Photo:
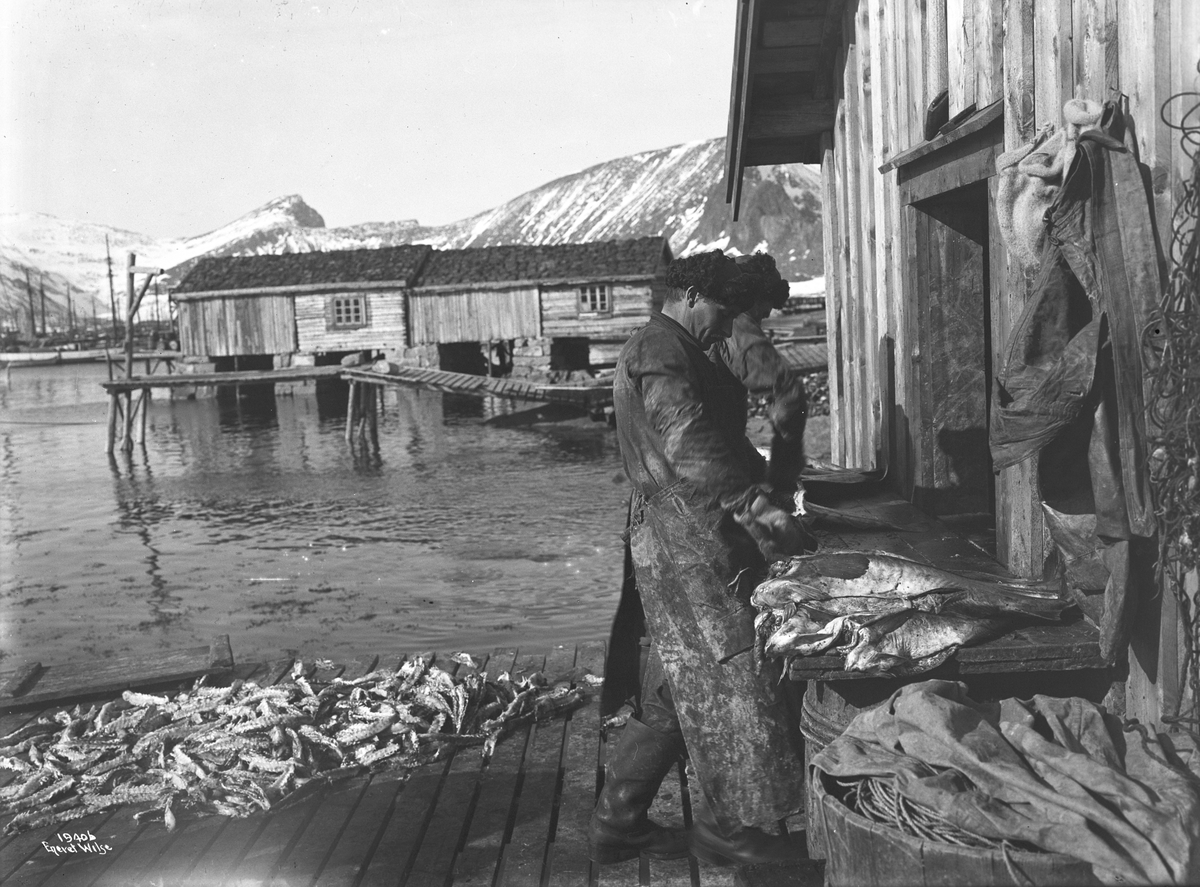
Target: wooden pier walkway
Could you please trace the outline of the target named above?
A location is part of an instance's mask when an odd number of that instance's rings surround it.
[[[478,747],[463,747],[404,776],[393,773],[357,776],[328,786],[304,800],[245,819],[179,813],[177,828],[169,832],[161,821],[137,823],[136,804],[0,840],[0,882],[7,887],[133,885],[295,885],[351,887],[378,885],[473,885],[480,887],[548,887],[555,885],[657,885],[709,887],[756,883],[753,870],[720,869],[689,858],[671,861],[642,859],[600,868],[587,859],[585,830],[600,782],[606,749],[619,735],[619,728],[604,734],[595,700],[566,717],[525,726],[502,740],[485,766]],[[603,672],[603,643],[533,652],[503,648],[475,658],[481,671],[525,674],[540,670],[553,682],[579,682],[584,675]],[[206,648],[197,649],[197,671],[218,669],[227,681],[239,677],[268,685],[292,675],[292,658],[249,666],[205,665]],[[679,824],[690,821],[686,776],[681,768],[662,788],[652,816]],[[315,663],[304,663],[305,672],[322,680],[357,677],[379,667],[399,667],[403,656],[372,656],[318,672]],[[55,855],[46,847],[69,842],[56,838],[58,831],[92,836],[109,851]],[[39,708],[0,716],[0,736],[37,716]],[[446,656],[435,656],[434,662],[461,677],[465,668]],[[15,774],[5,771],[2,783],[10,784]]]
[[[203,386],[267,384],[333,378],[340,378],[350,383],[367,383],[381,386],[396,385],[459,393],[515,398],[521,400],[575,404],[585,408],[604,405],[612,401],[612,384],[578,385],[557,385],[507,378],[496,378],[425,368],[393,366],[393,372],[381,373],[364,367],[348,368],[339,366],[299,367],[269,370],[217,372],[212,373],[145,375],[100,382],[109,395],[146,389]]]
[[[586,408],[604,405],[612,401],[612,384],[576,385],[563,385],[545,384],[506,377],[498,378],[451,372],[429,368],[395,367],[391,373],[382,373],[363,368],[348,369],[342,373],[342,377],[352,383],[413,386],[448,392],[498,396],[530,401],[569,403]]]

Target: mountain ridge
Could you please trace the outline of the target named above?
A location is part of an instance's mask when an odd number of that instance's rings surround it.
[[[0,213],[0,320],[10,327],[19,313],[22,331],[28,330],[27,276],[36,290],[45,285],[48,317],[61,323],[66,311],[66,287],[73,289],[78,314],[108,317],[108,251],[112,254],[113,287],[120,305],[124,290],[125,253],[135,252],[139,263],[168,269],[158,282],[160,302],[200,257],[364,248],[420,243],[443,249],[534,243],[548,244],[623,239],[652,235],[666,235],[676,256],[713,247],[741,253],[765,250],[776,256],[783,277],[801,281],[823,274],[818,169],[799,165],[748,168],[745,172],[740,221],[734,223],[724,199],[724,139],[720,138],[636,153],[557,178],[493,208],[445,225],[426,226],[413,219],[327,227],[321,214],[297,194],[282,195],[214,230],[186,238],[158,238],[96,223],[61,220],[43,213]],[[153,304],[153,292],[144,303],[143,318]]]

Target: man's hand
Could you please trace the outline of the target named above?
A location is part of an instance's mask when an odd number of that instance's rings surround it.
[[[789,512],[773,504],[765,494],[761,494],[750,501],[746,508],[736,513],[735,517],[755,540],[768,563],[816,549],[818,544]]]

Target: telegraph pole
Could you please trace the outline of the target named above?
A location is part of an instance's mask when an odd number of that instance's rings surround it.
[[[67,319],[68,333],[72,338],[74,335],[74,317],[70,283],[68,282],[66,286],[67,308]]]

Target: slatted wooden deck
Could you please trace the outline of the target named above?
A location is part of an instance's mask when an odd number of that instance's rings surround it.
[[[342,377],[352,383],[368,383],[378,385],[398,385],[457,393],[500,396],[530,401],[570,403],[586,407],[602,406],[612,401],[612,386],[600,384],[583,386],[542,384],[508,377],[498,378],[452,372],[429,368],[395,367],[393,372],[381,373],[366,369],[350,369],[343,372]]]
[[[55,828],[41,828],[0,841],[0,882],[8,887],[130,885],[325,885],[343,887],[375,885],[556,885],[726,885],[756,883],[753,870],[738,871],[708,866],[689,858],[667,862],[642,859],[598,868],[587,859],[585,828],[593,806],[608,744],[619,734],[603,737],[597,704],[593,701],[564,718],[528,726],[503,739],[485,767],[477,748],[463,748],[402,778],[392,774],[365,775],[334,784],[303,800],[248,819],[182,814],[173,833],[160,822],[135,822],[136,806],[107,811],[62,825],[62,831],[90,832],[109,852],[54,856],[42,843],[55,844]],[[550,680],[578,681],[584,673],[602,674],[604,645],[596,643],[541,652],[501,649],[476,658],[483,670],[528,673],[541,669]],[[690,821],[685,773],[680,769],[661,789],[653,816],[678,823]],[[226,674],[270,684],[290,674],[292,659],[235,668]],[[398,667],[403,657],[369,657],[315,675],[322,679],[360,675],[376,667]],[[0,736],[39,714],[33,709],[0,717]],[[462,673],[462,665],[434,656],[441,668]]]
[[[365,368],[346,368],[338,366],[300,367],[271,370],[186,374],[179,373],[138,376],[101,382],[102,387],[110,394],[156,388],[179,388],[193,386],[239,385],[308,381],[325,378],[340,378],[351,383],[368,383],[381,386],[394,385],[484,396],[496,396],[531,401],[575,404],[585,408],[601,407],[612,402],[612,384],[578,385],[554,385],[509,378],[494,378],[428,368],[398,367],[391,373],[381,373]]]

